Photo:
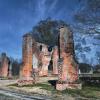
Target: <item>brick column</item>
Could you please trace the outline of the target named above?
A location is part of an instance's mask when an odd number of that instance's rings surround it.
[[[58,75],[58,57],[59,59],[58,52],[58,47],[56,45],[53,50],[52,57],[53,55],[53,73],[54,75]]]
[[[6,78],[7,78],[8,74],[8,62],[9,62],[8,58],[5,53],[2,53],[1,58],[1,77]]]
[[[32,58],[33,54],[32,47],[32,43],[33,43],[31,34],[26,34],[23,36],[23,40],[22,53],[22,61],[23,61],[21,74],[20,79],[18,82],[18,85],[22,85],[33,84],[34,81],[32,77],[32,60],[33,56]]]
[[[69,29],[68,27],[62,27],[60,28],[59,39],[59,45],[58,49],[59,51],[59,55],[58,70],[58,75],[59,73],[58,77],[58,81],[56,85],[56,89],[59,90],[65,90],[67,88],[79,88],[79,85],[76,83],[74,83],[78,80],[78,76],[77,67],[78,67],[74,59],[74,45],[72,33]]]

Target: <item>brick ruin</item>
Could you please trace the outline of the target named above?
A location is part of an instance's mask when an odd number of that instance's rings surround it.
[[[78,73],[77,69],[78,65],[76,63],[74,59],[74,48],[73,35],[69,28],[65,26],[60,28],[58,39],[58,46],[54,46],[53,48],[50,48],[52,50],[49,50],[49,47],[48,45],[41,43],[40,43],[36,41],[35,40],[30,33],[24,35],[23,37],[22,54],[22,64],[20,78],[18,82],[18,85],[24,85],[36,83],[36,82],[38,78],[36,77],[40,77],[47,76],[49,75],[48,66],[49,68],[51,61],[52,63],[52,69],[51,73],[52,75],[56,75],[58,76],[58,80],[56,85],[56,89],[59,90],[63,90],[67,88],[75,88],[79,86],[74,82],[78,80]]]
[[[23,41],[22,54],[22,69],[20,73],[21,73],[20,78],[20,80],[18,82],[19,85],[23,85],[26,84],[24,85],[29,84],[33,84],[34,81],[32,77],[32,64],[33,52],[32,48],[33,42],[32,36],[29,34],[25,34],[23,37]]]
[[[58,47],[56,45],[53,50],[52,56],[53,64],[53,75],[58,75],[58,61],[59,57],[58,52]]]
[[[9,59],[6,54],[7,53],[2,53],[0,59],[0,77],[3,78],[12,78],[12,70],[11,72],[12,68],[12,64],[11,64]]]
[[[48,46],[42,43],[39,43],[35,41],[35,40],[32,36],[32,35],[28,33],[27,35],[26,33],[23,37],[23,41],[22,56],[22,66],[20,74],[20,78],[18,82],[18,85],[21,85],[19,86],[23,85],[32,84],[36,82],[38,76],[48,76],[48,68],[51,58],[52,52],[49,52],[48,50]]]
[[[74,56],[74,46],[73,35],[71,31],[70,32],[69,28],[65,27],[61,27],[60,30],[58,38],[59,37],[58,43],[59,41],[58,50],[59,54],[58,67],[58,81],[56,85],[56,89],[59,90],[65,90],[67,88],[73,88],[71,89],[75,88],[79,88],[81,87],[80,84],[76,83],[76,82],[78,79],[78,65],[75,61]]]

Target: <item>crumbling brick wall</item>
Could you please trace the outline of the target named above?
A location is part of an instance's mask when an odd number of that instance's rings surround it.
[[[69,28],[65,27],[61,27],[60,30],[60,32],[59,36],[60,34],[59,39],[60,47],[59,48],[60,52],[58,53],[60,53],[60,57],[62,60],[62,66],[61,70],[63,70],[58,74],[62,74],[58,77],[60,77],[62,81],[67,82],[73,82],[77,80],[78,78],[77,69],[77,65],[74,59],[74,46],[73,37],[72,33]]]
[[[48,46],[44,44],[41,44],[40,47],[41,51],[40,49],[39,58],[40,58],[39,63],[39,76],[48,76],[48,68],[51,58],[51,52],[48,51]]]

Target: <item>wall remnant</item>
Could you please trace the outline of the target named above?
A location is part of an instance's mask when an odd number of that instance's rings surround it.
[[[36,83],[38,81],[38,77],[48,76],[49,74],[49,68],[47,67],[51,66],[50,63],[53,66],[51,74],[54,75],[58,75],[58,81],[56,85],[56,89],[59,90],[65,90],[67,88],[80,88],[80,85],[75,82],[78,80],[78,72],[77,67],[78,69],[78,65],[75,61],[74,56],[74,46],[73,35],[71,31],[68,27],[64,26],[60,28],[60,30],[58,38],[58,46],[51,47],[45,44],[37,42],[32,36],[31,34],[25,34],[23,37],[22,60],[23,60],[22,69],[20,74],[20,78],[18,82],[18,85],[24,85]],[[52,60],[52,63],[51,62]]]
[[[33,84],[34,82],[34,80],[32,76],[32,66],[33,56],[33,52],[32,48],[33,40],[31,34],[25,34],[23,37],[22,52],[22,67],[20,79],[19,78],[18,84],[19,86],[24,85]]]
[[[59,90],[65,90],[67,88],[78,88],[81,86],[75,82],[78,80],[78,72],[77,70],[78,66],[76,62],[75,63],[74,54],[74,48],[73,35],[71,31],[70,32],[69,28],[65,27],[61,27],[60,29],[59,38],[59,47],[58,45],[59,54],[58,69],[58,81],[56,85],[56,89]]]
[[[9,60],[7,56],[6,57],[6,53],[2,53],[1,56],[1,66],[0,70],[1,68],[1,73],[0,77],[5,78],[9,77],[8,76],[8,72],[9,64]]]

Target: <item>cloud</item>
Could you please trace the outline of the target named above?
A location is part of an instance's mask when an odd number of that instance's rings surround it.
[[[51,18],[58,19],[69,20],[70,17],[69,10],[74,7],[72,6],[77,4],[73,4],[74,0],[71,1],[73,2],[69,2],[69,0],[0,0],[0,52],[6,51],[7,53],[8,54],[16,58],[17,57],[21,57],[21,55],[22,35],[26,33],[27,32],[31,31],[32,27],[38,23],[41,19],[44,19],[48,17],[53,17]],[[70,9],[69,7],[70,5]]]
[[[0,0],[0,54],[1,52],[5,52],[10,56],[11,56],[15,58],[21,58],[22,56],[21,51],[22,47],[22,35],[32,30],[32,27],[38,23],[39,21],[48,17],[50,17],[54,19],[60,19],[66,21],[66,23],[73,23],[73,15],[78,11],[81,6],[85,4],[85,2],[81,2],[81,4],[80,5],[79,0],[44,0]],[[95,48],[94,50],[93,48],[91,52],[94,52]],[[83,0],[85,1],[87,0]]]

